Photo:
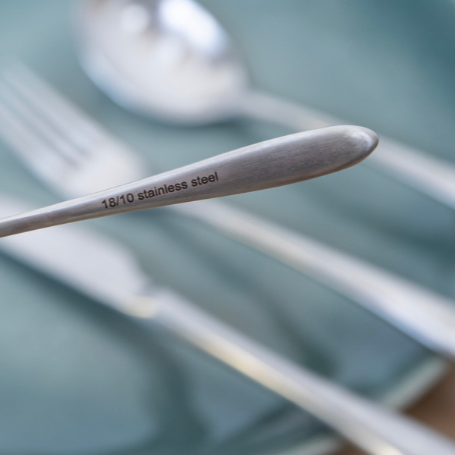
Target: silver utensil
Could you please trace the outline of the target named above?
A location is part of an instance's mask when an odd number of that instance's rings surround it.
[[[131,252],[105,237],[78,226],[61,226],[50,230],[30,232],[20,236],[0,239],[0,250],[21,261],[65,283],[80,292],[136,320],[147,327],[157,323],[205,352],[306,410],[327,424],[348,439],[372,455],[426,455],[430,454],[455,455],[455,444],[420,424],[360,397],[284,358],[204,312],[183,297],[168,289],[156,285],[139,268]],[[26,209],[16,201],[0,195],[0,206],[4,214]]]
[[[245,69],[236,54],[227,34],[212,15],[192,0],[87,0],[83,5],[79,19],[79,34],[83,66],[94,82],[105,92],[124,107],[159,118],[184,124],[202,124],[226,119],[239,114],[279,124],[298,131],[345,123],[341,120],[249,88]],[[368,161],[419,191],[455,209],[455,166],[414,148],[406,146],[388,138],[382,137],[378,151]]]
[[[347,126],[338,126],[300,133],[275,139],[246,147],[210,158],[184,167],[124,185],[99,192],[0,220],[0,237],[12,235],[32,230],[68,223],[134,211],[272,188],[314,178],[341,170],[356,164],[368,156],[376,147],[378,139],[374,132],[361,127]]]
[[[208,224],[221,232],[278,260],[324,284],[377,314],[428,347],[451,357],[455,357],[455,311],[454,302],[422,287],[305,236],[218,201],[202,201],[196,203],[173,205],[170,209]],[[106,187],[142,177],[148,168],[133,151],[120,142],[81,111],[77,109],[24,66],[6,71],[0,78],[0,133],[18,153],[24,163],[46,184],[59,194],[70,198],[89,192],[98,191]]]

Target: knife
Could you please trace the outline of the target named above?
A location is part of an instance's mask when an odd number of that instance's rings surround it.
[[[12,257],[135,320],[142,325],[152,328],[154,324],[160,325],[203,351],[311,413],[346,438],[372,455],[427,455],[431,453],[442,455],[455,455],[455,444],[424,426],[408,418],[386,409],[341,387],[272,351],[213,317],[174,291],[156,284],[142,271],[131,252],[113,240],[80,226],[66,225],[0,239],[0,250]],[[0,204],[6,214],[30,209],[22,203],[0,194]]]

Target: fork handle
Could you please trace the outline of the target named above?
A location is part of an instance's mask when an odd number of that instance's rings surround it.
[[[243,211],[218,202],[206,202],[172,206],[174,210],[207,223],[227,235],[270,256],[344,295],[385,319],[413,338],[435,351],[455,359],[455,308],[452,300],[345,253],[318,242],[310,238]]]
[[[190,304],[181,296],[167,289],[156,290],[150,297],[140,297],[132,300],[126,307],[145,324],[158,323],[197,347],[306,410],[326,423],[343,436],[372,455],[426,455],[430,454],[445,455],[455,455],[455,445],[449,440],[417,422],[393,412],[362,398],[279,355]]]
[[[145,179],[34,211],[0,220],[0,237],[56,225],[133,211],[266,189],[310,179],[338,171],[358,163],[371,153],[378,143],[378,138],[372,131],[361,127],[349,126],[336,126],[287,136],[256,144],[217,156],[174,170]]]

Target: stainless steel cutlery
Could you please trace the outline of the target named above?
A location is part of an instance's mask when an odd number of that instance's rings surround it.
[[[432,349],[451,357],[455,357],[455,307],[453,301],[387,271],[316,241],[300,233],[294,232],[259,217],[218,201],[203,201],[194,203],[173,205],[168,208],[183,214],[195,218],[240,241],[284,263],[339,292],[355,302],[374,312],[411,336]],[[0,79],[0,133],[12,146],[22,159],[25,165],[46,184],[65,197],[76,197],[88,192],[100,191],[109,185],[117,185],[146,176],[148,167],[135,152],[120,142],[88,116],[72,105],[26,68],[17,67],[4,72]]]
[[[162,329],[214,359],[200,369],[199,356],[168,338],[170,354],[153,374],[171,374],[181,383],[184,400],[169,382],[142,375],[151,371],[148,348],[138,372],[148,388],[145,394],[128,379],[128,392],[133,391],[146,414],[138,414],[139,426],[152,438],[151,426],[159,425],[158,450],[182,452],[186,446],[172,445],[180,430],[190,435],[202,429],[196,452],[242,452],[246,444],[259,440],[289,446],[300,436],[306,446],[291,449],[313,454],[312,440],[304,432],[320,426],[313,419],[293,421],[288,405],[261,390],[261,386],[301,408],[371,455],[455,455],[455,442],[383,403],[410,403],[455,359],[455,300],[305,235],[299,223],[325,230],[344,249],[366,247],[359,254],[375,252],[374,262],[397,260],[390,266],[414,276],[435,272],[426,282],[450,284],[431,261],[443,261],[434,248],[445,248],[440,237],[416,244],[411,232],[401,232],[406,243],[397,245],[380,226],[395,228],[399,222],[420,232],[427,225],[450,228],[450,208],[455,208],[455,166],[421,150],[381,137],[366,128],[347,126],[340,119],[256,89],[229,36],[214,16],[223,16],[245,46],[244,55],[253,57],[252,80],[266,84],[289,74],[289,87],[281,85],[282,93],[296,93],[300,84],[314,83],[313,97],[334,108],[340,100],[355,117],[367,104],[380,123],[382,104],[422,126],[419,144],[425,142],[422,112],[405,110],[419,106],[436,114],[429,130],[442,133],[448,116],[440,99],[427,100],[424,95],[447,94],[448,85],[437,83],[442,63],[423,67],[400,65],[417,47],[380,55],[384,45],[392,44],[371,26],[387,7],[327,13],[320,5],[300,9],[306,17],[270,17],[277,9],[272,5],[259,26],[250,27],[257,10],[206,9],[195,0],[76,0],[79,15],[64,38],[61,11],[44,1],[37,16],[25,17],[30,5],[1,7],[5,36],[0,53],[24,57],[30,51],[35,62],[62,65],[52,77],[68,91],[90,96],[89,87],[68,64],[77,50],[83,70],[102,91],[125,109],[173,124],[200,126],[231,119],[254,120],[208,128],[208,141],[226,141],[234,129],[274,128],[298,134],[244,148],[159,175],[141,155],[67,100],[21,63],[0,70],[0,137],[35,176],[65,202],[33,211],[21,201],[0,193],[0,229],[0,252],[39,272],[28,277],[40,288],[56,280],[48,297],[75,296],[70,289],[120,315],[126,326],[112,314],[108,321],[92,320],[95,340],[113,327],[121,345],[105,345],[116,353],[124,350],[121,327],[132,329],[134,338]],[[56,358],[44,350],[50,389],[42,390],[31,363],[44,360],[26,341],[9,336],[9,318],[21,308],[20,295],[38,304],[45,296],[17,286],[28,279],[4,257],[5,293],[6,359],[2,391],[11,395],[8,380],[19,378],[12,390],[22,401],[5,408],[4,418],[15,434],[4,433],[16,446],[47,451],[33,434],[55,423],[51,400],[70,417],[62,428],[77,438],[79,427],[88,429],[88,445],[106,431],[126,450],[125,437],[109,430],[111,415],[100,414],[99,427],[79,417],[66,375],[54,395]],[[356,164],[368,156],[364,163],[350,173],[301,186],[310,192],[308,199],[292,188],[244,197],[240,202],[258,201],[258,212],[283,195],[291,198],[273,211],[275,222],[217,198],[227,195],[270,188],[332,173]],[[156,123],[146,126],[145,119],[122,123],[126,113],[115,109],[106,120],[138,136],[131,139],[163,153],[170,127]],[[228,413],[255,410],[254,394],[270,399],[275,413],[277,400],[285,411],[278,421],[255,420],[253,429]],[[225,379],[240,380],[227,372],[217,385],[211,373],[225,369],[216,359],[252,381],[252,407],[247,410],[241,388],[235,389],[237,402],[225,393]],[[4,153],[3,186],[26,196],[27,188],[38,189]],[[155,207],[166,208],[107,220],[99,225],[119,235],[131,248],[83,223],[40,229],[47,226]],[[425,93],[424,80],[433,89],[409,104],[392,102],[393,86],[412,99],[414,87]],[[322,202],[334,189],[341,216],[315,204],[307,213],[299,207]],[[120,372],[118,363],[111,364],[104,353],[94,358],[111,379]],[[168,139],[181,148],[175,157],[156,157],[165,163],[189,155],[181,136]],[[75,366],[82,376],[84,398],[93,390],[91,371]],[[220,439],[214,416],[224,425],[232,418],[235,433]],[[149,397],[173,394],[172,404],[157,410]],[[67,449],[75,446],[56,426],[49,437],[53,448],[59,436]],[[328,69],[334,62],[349,79],[337,85]],[[51,314],[38,310],[46,328],[60,310],[51,304]],[[108,100],[96,97],[88,103],[98,113],[109,105]],[[35,397],[45,403],[41,421],[36,421]],[[270,67],[274,45],[288,48]],[[175,347],[178,351],[178,370],[167,371]],[[23,348],[28,354],[18,375],[15,369]],[[11,16],[30,26],[16,33]],[[90,409],[83,402],[84,413],[103,408],[97,397]],[[393,66],[394,78],[381,80],[383,69]],[[244,329],[240,330],[213,315],[221,313]],[[41,326],[28,311],[23,314],[39,332]],[[182,137],[207,136],[187,128]],[[56,328],[67,338],[67,327],[57,322]],[[122,372],[134,373],[134,365],[128,361]],[[153,446],[133,443],[141,453]],[[396,21],[391,29],[416,24]],[[19,325],[10,326],[21,337],[23,317]],[[220,408],[212,402],[213,392],[220,396]],[[33,388],[33,397],[23,393],[22,386]],[[349,33],[336,29],[350,22]],[[399,267],[415,259],[409,271]],[[177,411],[160,423],[171,407]],[[110,397],[107,411],[118,405]],[[353,94],[341,92],[352,83]],[[121,405],[120,418],[130,418]],[[186,290],[184,295],[163,284]],[[214,250],[227,254],[213,259]],[[376,314],[384,323],[355,305]],[[294,232],[280,223],[297,226]],[[179,419],[188,410],[190,420]],[[386,205],[396,195],[396,205]],[[441,355],[429,353],[419,343]],[[443,134],[434,143],[444,144]],[[363,222],[372,223],[367,233]]]
[[[151,322],[161,324],[198,347],[309,411],[371,454],[382,455],[387,452],[406,455],[455,454],[455,445],[427,428],[360,398],[270,351],[203,312],[174,292],[154,285],[138,268],[129,252],[103,237],[83,230],[78,226],[61,226],[51,230],[42,230],[1,239],[0,246],[4,251],[61,280],[80,291],[147,325]],[[357,299],[376,304],[375,310],[420,338],[450,352],[447,332],[437,339],[452,316],[451,302],[387,273],[260,219],[214,201],[172,207],[185,214],[202,220],[224,232],[276,258]],[[70,195],[82,190],[82,180],[91,190],[105,180],[94,171],[110,169],[109,164],[120,158],[121,166],[113,164],[118,173],[115,177],[122,181],[122,168],[130,178],[142,167],[130,151],[25,69],[16,72],[15,83],[1,81],[0,87],[0,131],[41,179],[63,194]],[[96,281],[85,259],[89,255],[96,258],[94,266],[105,270],[109,279]],[[4,200],[2,204],[11,213],[20,209]],[[439,328],[433,332],[425,330],[435,323]],[[38,164],[44,162],[53,164],[51,169]],[[90,164],[103,162],[101,168]]]

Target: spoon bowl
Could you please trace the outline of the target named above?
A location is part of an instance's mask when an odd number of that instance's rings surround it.
[[[243,67],[235,53],[226,33],[212,16],[192,0],[93,0],[85,3],[81,11],[80,30],[83,66],[92,79],[118,103],[129,109],[180,124],[201,124],[228,119],[236,115],[243,94],[246,90],[247,78]]]

